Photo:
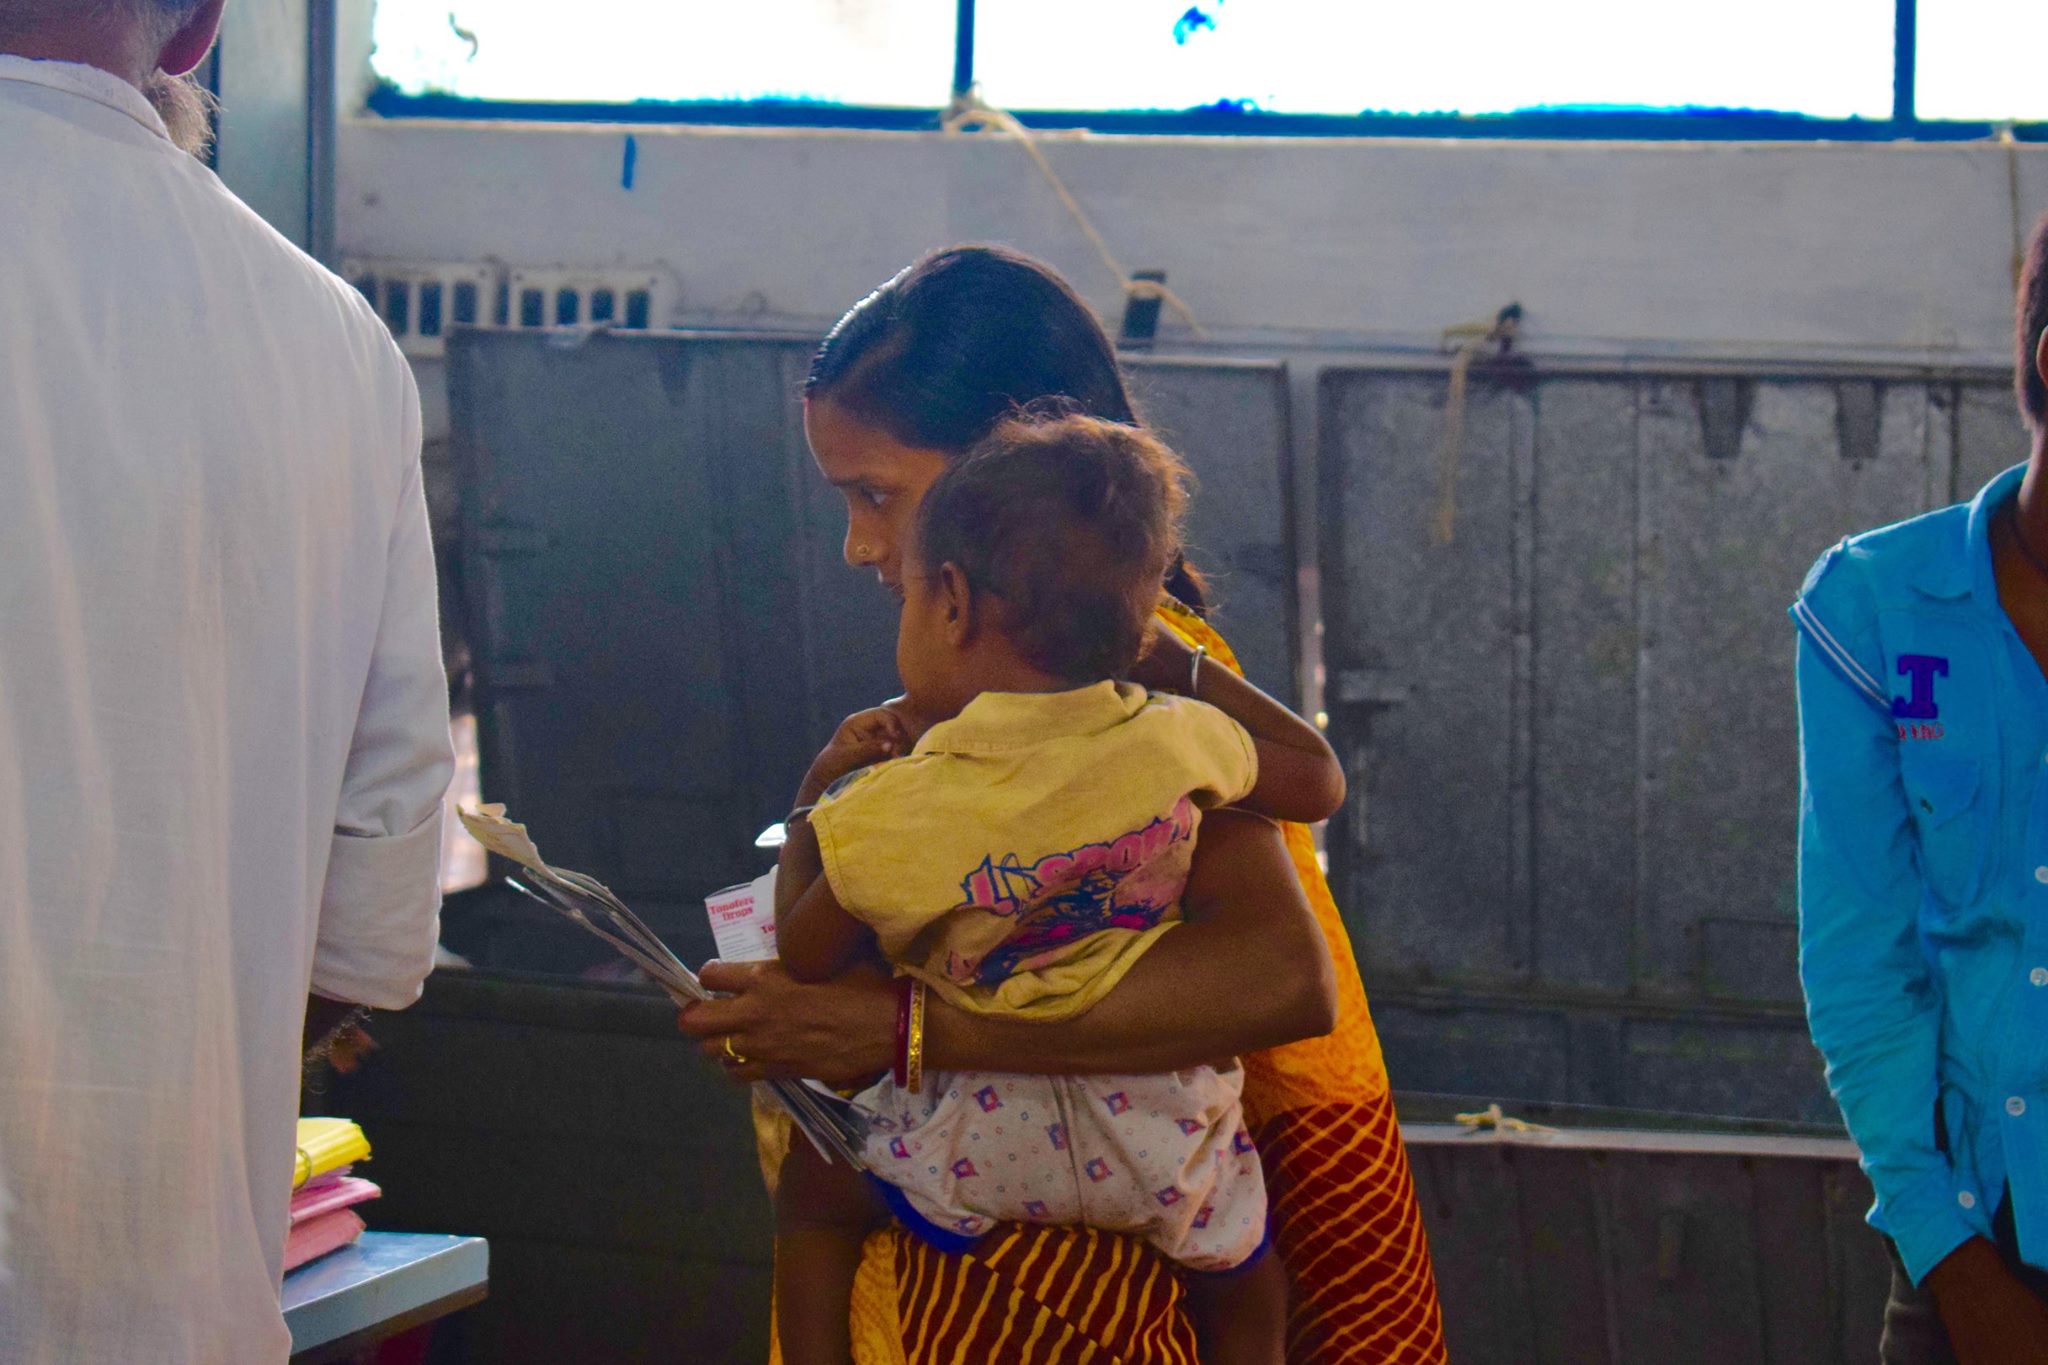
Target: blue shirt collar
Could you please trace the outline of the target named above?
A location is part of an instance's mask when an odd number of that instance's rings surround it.
[[[1972,597],[1979,607],[1996,612],[1999,606],[1990,546],[1991,520],[2008,497],[2015,493],[2026,471],[2027,463],[2023,462],[1994,476],[1970,502],[1962,554],[1940,553],[1928,557],[1913,578],[1914,587],[1926,595],[1941,598]]]

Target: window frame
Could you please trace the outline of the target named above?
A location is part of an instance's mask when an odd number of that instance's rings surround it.
[[[1835,119],[1753,110],[1689,109],[1664,110],[1548,109],[1482,115],[1371,113],[1340,115],[1274,113],[1227,103],[1182,111],[1098,110],[1012,111],[1024,126],[1049,130],[1085,129],[1109,134],[1256,137],[1501,139],[1506,140],[1956,142],[1982,141],[2008,132],[2021,143],[2048,142],[2048,121],[1920,120],[1915,109],[1918,0],[1894,0],[1893,106],[1889,119]],[[780,100],[577,102],[491,100],[441,94],[408,95],[379,79],[367,99],[367,110],[382,117],[500,121],[930,131],[940,128],[944,110],[934,107],[867,106]],[[952,97],[962,99],[974,89],[976,0],[957,0]]]

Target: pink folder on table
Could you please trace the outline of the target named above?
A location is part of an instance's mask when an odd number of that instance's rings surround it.
[[[311,1261],[355,1242],[365,1230],[365,1223],[348,1208],[340,1208],[294,1225],[288,1235],[282,1268],[288,1272]]]
[[[313,1218],[379,1197],[382,1189],[368,1180],[350,1177],[343,1177],[322,1181],[295,1192],[290,1203],[291,1224],[294,1228]]]
[[[367,1180],[344,1176],[298,1191],[291,1200],[291,1225],[286,1244],[283,1267],[286,1272],[356,1241],[366,1227],[352,1207],[382,1194],[378,1186]]]

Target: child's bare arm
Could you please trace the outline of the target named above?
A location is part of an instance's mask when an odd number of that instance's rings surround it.
[[[869,931],[840,905],[826,877],[815,831],[802,816],[832,784],[849,772],[908,752],[912,740],[903,719],[888,708],[874,708],[848,716],[813,763],[797,793],[798,808],[787,823],[785,842],[778,856],[775,909],[779,955],[791,976],[806,984],[830,979],[854,964],[870,941]]]
[[[1244,727],[1253,739],[1259,767],[1256,785],[1238,804],[1253,813],[1285,821],[1312,823],[1332,816],[1344,801],[1346,784],[1342,766],[1318,729],[1227,667],[1205,660],[1195,668],[1193,651],[1175,634],[1155,621],[1147,654],[1140,662],[1135,680],[1152,689],[1190,696],[1216,707]]]
[[[811,984],[835,978],[859,961],[873,942],[871,931],[839,904],[827,877],[819,873],[785,910],[778,906],[776,929],[778,955],[786,970],[796,981]],[[816,839],[805,824],[802,828],[816,858]],[[778,874],[778,902],[782,899]]]
[[[779,935],[785,917],[812,885],[825,880],[822,859],[815,833],[801,816],[792,816],[785,824],[785,839],[778,854],[774,911]]]
[[[909,728],[899,714],[883,706],[855,713],[843,722],[810,767],[796,795],[796,810],[786,824],[786,838],[778,856],[775,908],[779,932],[781,917],[824,873],[814,832],[802,817],[838,779],[860,768],[908,752],[913,741]]]
[[[1342,804],[1347,789],[1344,774],[1333,752],[1319,733],[1289,712],[1284,712],[1297,729],[1315,741],[1315,748],[1290,740],[1251,733],[1258,762],[1258,775],[1252,790],[1237,803],[1242,809],[1277,820],[1311,824],[1331,817]]]

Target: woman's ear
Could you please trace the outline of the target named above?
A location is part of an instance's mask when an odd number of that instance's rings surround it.
[[[947,640],[955,648],[961,648],[972,641],[978,627],[974,595],[964,570],[954,563],[948,562],[940,566],[936,584],[941,603]]]
[[[2033,361],[2036,373],[2044,383],[2048,383],[2048,327],[2045,327],[2037,338]]]

